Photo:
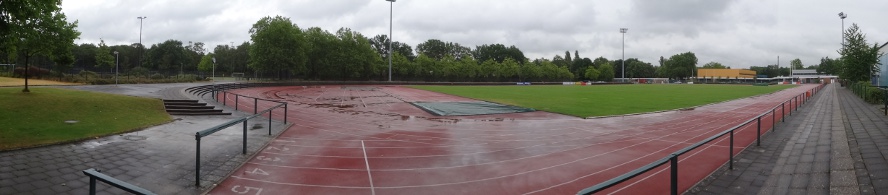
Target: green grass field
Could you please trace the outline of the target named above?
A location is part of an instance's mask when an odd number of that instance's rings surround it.
[[[677,109],[702,105],[757,95],[770,93],[793,87],[792,85],[757,86],[743,85],[696,85],[654,84],[652,85],[612,85],[590,86],[450,86],[411,86],[415,88],[438,92],[476,99],[530,108],[551,112],[582,117],[618,115]]]
[[[6,87],[0,89],[0,150],[4,150],[78,140],[119,133],[164,123],[172,120],[164,110],[162,100],[109,94],[54,88],[31,88],[31,93],[21,93],[22,87]],[[64,123],[69,120],[80,121],[73,124]]]

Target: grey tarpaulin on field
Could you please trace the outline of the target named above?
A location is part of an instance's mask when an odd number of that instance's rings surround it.
[[[478,101],[476,102],[412,102],[411,104],[432,114],[438,116],[462,116],[473,115],[496,114],[511,113],[530,112],[535,111],[534,109],[500,104],[489,102]]]

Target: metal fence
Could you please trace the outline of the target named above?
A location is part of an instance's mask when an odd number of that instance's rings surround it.
[[[236,100],[235,102],[236,106],[238,97],[251,98],[254,100],[254,114],[249,116],[238,118],[221,124],[195,133],[196,147],[195,174],[195,186],[200,186],[200,148],[201,138],[208,136],[223,129],[239,124],[243,124],[242,154],[246,154],[247,146],[247,130],[248,120],[261,116],[268,113],[268,135],[271,135],[271,130],[272,126],[271,124],[273,115],[272,114],[274,109],[283,107],[284,111],[283,121],[285,125],[287,122],[287,113],[288,104],[285,102],[270,100],[246,96],[228,92],[226,91],[222,91],[223,97],[223,105],[226,102],[228,94],[235,95]],[[258,111],[258,101],[260,100],[276,103],[278,104],[262,111]],[[218,92],[215,87],[211,94],[215,97],[212,98],[217,100]]]
[[[790,105],[790,108],[797,110],[800,105],[806,103],[811,96],[823,88],[823,83],[817,87],[795,96],[770,109],[770,110],[748,120],[740,124],[692,145],[684,148],[658,160],[626,173],[606,181],[584,189],[576,194],[593,194],[610,188],[663,165],[669,162],[670,176],[670,193],[674,195],[678,195],[678,168],[679,156],[685,154],[726,135],[729,135],[729,155],[728,163],[729,169],[733,169],[734,145],[734,132],[741,128],[754,122],[757,128],[756,141],[756,145],[760,147],[761,141],[761,118],[769,114],[772,116],[772,128],[776,131],[776,112],[779,107],[783,122],[787,114],[792,115],[792,109],[788,114],[786,111],[786,105]]]
[[[154,195],[154,193],[145,189],[128,183],[109,176],[101,173],[97,170],[93,168],[81,171],[86,175],[89,176],[90,180],[89,185],[90,185],[89,194],[94,195],[96,194],[96,180],[101,181],[105,183],[133,194],[146,195]]]

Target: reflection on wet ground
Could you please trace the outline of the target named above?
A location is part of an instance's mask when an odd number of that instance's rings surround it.
[[[308,87],[297,86],[242,89],[231,91],[243,95],[282,100],[290,104],[289,121],[295,122],[293,126],[211,192],[215,194],[251,189],[268,193],[350,194],[355,193],[408,194],[572,194],[582,189],[648,163],[767,111],[788,99],[815,86],[802,86],[771,94],[741,99],[689,109],[655,113],[591,119],[585,119],[540,111],[520,113],[466,116],[434,116],[409,104],[417,101],[430,102],[477,101],[470,99],[398,86],[330,86]],[[659,173],[632,184],[647,187],[621,189],[620,193],[645,193],[665,191],[669,186],[661,185]],[[702,151],[686,158],[702,158],[717,162],[728,142],[720,140],[705,148],[716,148]],[[708,167],[692,163],[704,163],[708,160],[696,160],[685,166],[699,167],[701,171],[681,175],[691,180],[705,177]],[[751,142],[755,129],[745,128],[737,132],[739,142]],[[241,100],[240,106],[252,107],[252,101]],[[228,105],[233,105],[234,99],[228,99]],[[769,118],[762,122],[770,126]]]

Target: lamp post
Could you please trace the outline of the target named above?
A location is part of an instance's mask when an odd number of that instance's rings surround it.
[[[620,31],[622,35],[622,57],[621,64],[622,62],[621,68],[621,74],[622,72],[621,81],[624,82],[625,82],[625,41],[625,34],[628,30],[628,28],[620,28]]]
[[[146,16],[140,16],[136,18],[140,20],[140,25],[139,44],[139,58],[137,63],[137,67],[140,67],[141,65],[141,60],[144,46],[142,44],[142,26],[143,20],[147,18]]]
[[[845,44],[844,27],[844,19],[847,18],[848,15],[842,12],[841,11],[838,15],[842,21],[842,44],[843,48]]]
[[[212,76],[213,94],[213,99],[215,99],[217,98],[216,95],[215,76],[215,68],[216,58],[214,57],[212,57],[213,65],[212,72]]]
[[[390,2],[390,25],[389,44],[388,58],[389,64],[388,77],[388,81],[391,82],[392,80],[392,38],[393,14],[393,3],[397,0],[385,0]]]
[[[118,83],[119,71],[119,53],[116,51],[114,51],[116,63],[115,61],[115,85],[119,84]]]

